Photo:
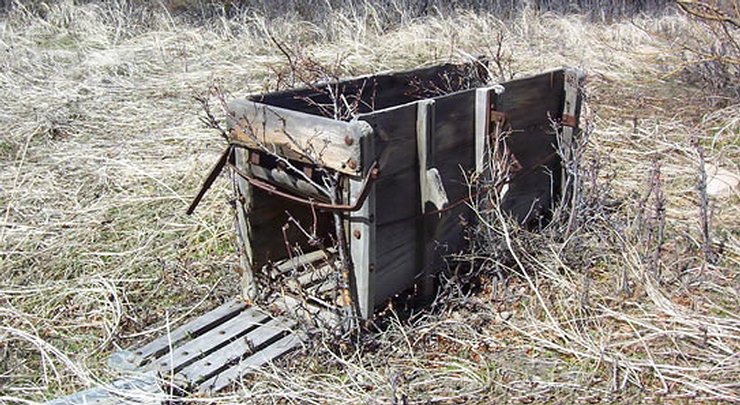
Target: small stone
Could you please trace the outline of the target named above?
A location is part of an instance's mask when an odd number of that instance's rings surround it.
[[[708,195],[716,197],[729,196],[739,191],[738,185],[740,184],[740,176],[727,170],[711,164],[705,164],[705,169],[707,178],[706,191]]]

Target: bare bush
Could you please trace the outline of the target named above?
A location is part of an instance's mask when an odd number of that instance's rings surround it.
[[[686,0],[677,0],[678,7],[696,23],[692,25],[688,36],[682,37],[679,46],[684,52],[686,65],[681,72],[690,80],[699,81],[725,96],[729,96],[735,100],[740,99],[740,6],[733,2],[716,0],[690,1]]]

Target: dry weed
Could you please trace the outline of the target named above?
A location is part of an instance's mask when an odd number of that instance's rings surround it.
[[[597,24],[579,15],[562,16],[524,12],[505,23],[492,14],[461,12],[407,20],[403,26],[389,27],[371,6],[364,14],[333,12],[324,26],[285,19],[272,20],[247,12],[192,23],[160,9],[144,14],[127,2],[73,4],[68,1],[47,5],[42,17],[18,6],[0,18],[0,160],[0,402],[35,401],[76,390],[109,377],[103,361],[115,349],[149,339],[190,314],[199,313],[238,291],[227,181],[218,182],[193,218],[183,214],[204,173],[223,147],[220,135],[202,127],[194,96],[215,83],[235,96],[275,88],[272,72],[285,68],[287,61],[264,32],[328,65],[341,61],[340,70],[348,75],[411,67],[495,51],[501,34],[511,73],[522,75],[564,65],[579,65],[588,71],[590,141],[583,154],[584,181],[576,225],[564,239],[558,232],[559,220],[541,234],[519,229],[495,212],[485,213],[490,231],[507,244],[488,258],[497,265],[477,276],[479,289],[460,290],[435,310],[405,318],[389,310],[389,325],[356,348],[328,348],[319,342],[308,355],[285,360],[290,367],[273,367],[246,378],[244,386],[221,398],[225,402],[352,402],[629,401],[673,399],[740,400],[739,328],[737,271],[740,260],[738,192],[701,202],[699,145],[706,162],[738,173],[740,108],[734,100],[715,111],[710,105],[712,94],[665,75],[685,63],[664,34],[669,26],[679,31],[691,23],[683,16],[637,17],[630,21]],[[704,238],[700,210],[706,211],[710,238]],[[717,259],[710,262],[702,250],[703,240]]]

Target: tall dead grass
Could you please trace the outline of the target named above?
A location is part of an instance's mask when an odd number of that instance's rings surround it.
[[[506,22],[489,13],[461,12],[409,20],[402,26],[388,27],[374,14],[332,13],[324,26],[284,18],[270,19],[247,12],[195,22],[160,11],[144,13],[128,2],[78,4],[61,2],[48,5],[42,17],[19,4],[0,20],[0,160],[0,385],[0,402],[35,401],[76,390],[110,377],[103,361],[114,349],[153,337],[189,314],[201,312],[237,292],[227,181],[218,182],[193,218],[184,216],[186,203],[222,147],[219,135],[202,128],[193,96],[216,82],[235,96],[274,88],[271,72],[287,63],[265,33],[349,75],[404,68],[495,52],[499,32],[514,75],[522,75],[564,65],[579,65],[588,72],[590,142],[582,155],[585,180],[576,228],[564,239],[556,226],[539,235],[517,228],[493,212],[484,213],[491,231],[506,243],[486,252],[494,266],[475,276],[479,288],[458,290],[434,310],[405,318],[388,313],[389,325],[357,348],[328,347],[320,341],[310,354],[252,376],[222,401],[360,402],[629,401],[673,399],[739,400],[737,269],[740,255],[737,191],[708,199],[711,262],[702,251],[698,146],[708,164],[738,173],[740,109],[735,99],[711,108],[708,98],[716,95],[667,74],[685,63],[670,32],[701,33],[683,16],[641,17],[610,24],[590,22],[585,17],[524,12]]]

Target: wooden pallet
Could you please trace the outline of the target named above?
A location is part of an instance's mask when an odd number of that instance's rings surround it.
[[[305,339],[303,334],[295,330],[296,321],[285,317],[274,317],[257,308],[249,308],[242,302],[234,300],[198,317],[141,347],[114,353],[108,361],[110,367],[128,375],[128,377],[65,397],[55,399],[46,403],[53,405],[91,404],[104,405],[139,404],[154,405],[169,401],[173,393],[195,392],[210,393],[219,391],[238,381],[245,374],[260,367],[301,346]],[[294,307],[290,300],[281,300],[281,308]]]
[[[220,391],[239,379],[243,374],[267,363],[302,345],[303,336],[294,330],[296,322],[291,319],[271,316],[258,308],[249,308],[241,302],[236,300],[227,303],[203,315],[139,348],[119,352],[110,357],[109,366],[122,371],[156,371],[163,375],[174,376],[175,383],[188,391],[207,392]]]
[[[272,307],[279,316],[272,315],[260,308],[249,307],[240,300],[230,301],[170,331],[142,346],[114,353],[108,361],[109,367],[128,376],[114,382],[50,401],[52,405],[82,404],[115,405],[122,404],[158,404],[169,401],[172,392],[187,393],[215,393],[239,381],[242,376],[302,346],[306,340],[306,333],[297,330],[299,320],[310,320],[304,326],[320,324],[324,326],[335,324],[333,312],[319,303],[332,300],[333,279],[324,254],[312,252],[278,264],[271,270],[273,278],[285,286],[287,295],[282,295],[272,300]]]

